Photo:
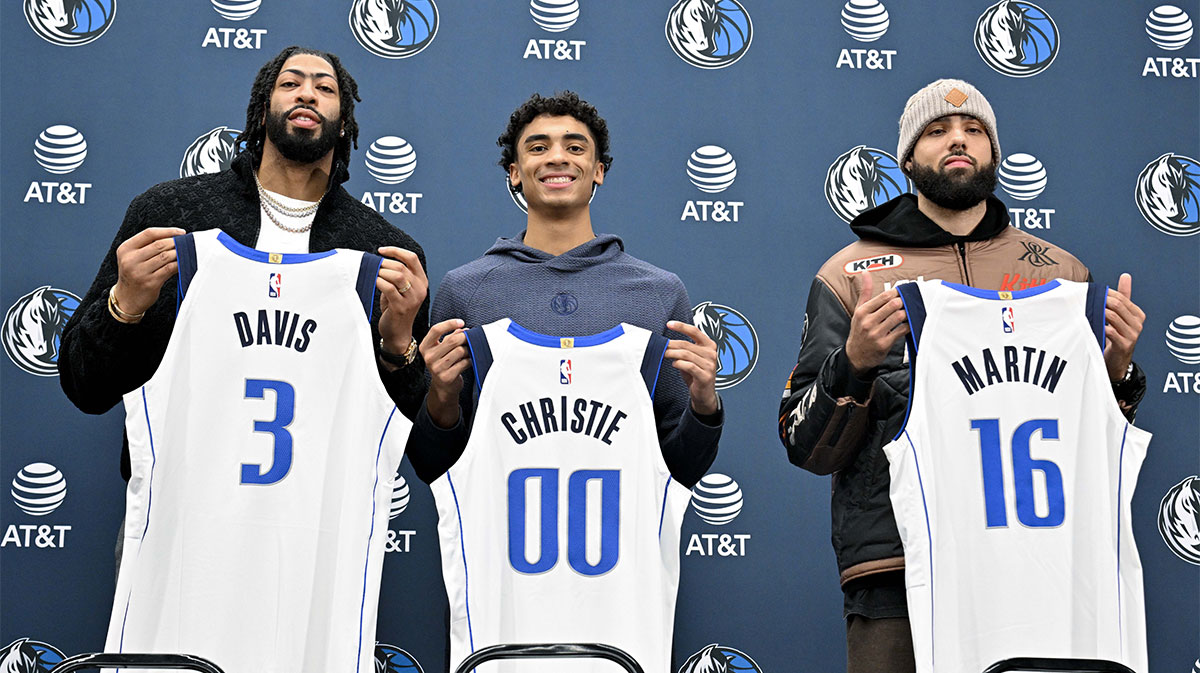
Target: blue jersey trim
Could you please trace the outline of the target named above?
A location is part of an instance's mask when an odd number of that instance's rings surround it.
[[[666,337],[659,334],[651,334],[646,348],[641,366],[641,373],[646,385],[651,400],[653,401],[666,349],[670,341]]]
[[[465,537],[462,526],[462,515],[455,488],[452,479],[447,471],[446,478],[451,490],[454,501],[460,532],[460,548],[462,553],[464,576],[464,593],[467,618],[469,641],[472,653],[476,652],[473,640],[473,629],[470,615],[469,580],[465,548]]]
[[[365,603],[367,596],[367,586],[371,556],[371,543],[373,539],[376,518],[377,500],[376,496],[379,485],[379,474],[378,467],[384,441],[396,410],[394,405],[385,423],[378,445],[375,463],[377,467],[371,494],[372,502],[371,521],[366,548],[363,579],[363,587],[360,605],[360,616],[358,632],[358,647],[357,652],[361,653],[363,644],[363,622],[365,615]],[[360,671],[361,661],[361,655],[355,660],[355,672]]]
[[[925,489],[915,446],[910,436],[905,431],[904,435],[908,442],[911,449],[913,460],[917,475],[926,525],[928,546],[929,578],[930,604],[930,653],[935,652],[934,644],[934,626],[936,621],[934,610],[935,603],[934,598],[934,583],[933,544],[931,526],[929,519],[929,508],[927,502]],[[934,670],[936,670],[936,662],[934,661]]]
[[[662,508],[660,514],[660,520],[658,530],[658,537],[661,539],[662,526],[665,518],[665,511],[668,501],[669,487],[673,477],[669,475],[664,489]]]
[[[942,280],[941,284],[949,288],[975,297],[992,300],[1008,300],[1001,297],[999,291],[981,289]],[[1009,292],[1011,299],[1021,299],[1038,295],[1060,286],[1059,280],[1055,279],[1044,284],[1023,290]]]
[[[1117,541],[1116,550],[1117,561],[1116,565],[1117,571],[1116,579],[1118,602],[1117,609],[1119,633],[1124,635],[1123,614],[1123,603],[1121,573],[1121,532],[1122,528],[1121,515],[1123,504],[1122,496],[1124,469],[1123,458],[1129,426],[1129,422],[1126,422],[1122,435],[1118,466],[1117,513],[1116,537]],[[1122,655],[1124,655],[1123,647],[1125,638],[1122,638]]]
[[[176,315],[178,315],[182,302],[198,267],[194,235],[190,234],[174,237],[178,272],[177,277],[177,290]]]
[[[920,289],[915,283],[905,283],[896,287],[903,302],[910,333],[905,336],[909,359],[909,388],[904,419],[893,440],[897,440],[906,430],[913,403],[913,393],[915,386],[916,369],[920,338],[927,315]]]
[[[1089,282],[1087,293],[1085,313],[1102,352],[1106,345],[1105,320],[1107,293],[1108,287]]]
[[[556,348],[562,348],[562,337],[552,336],[538,333],[521,326],[511,320],[507,330],[514,336],[524,342],[541,346]],[[624,331],[623,326],[619,324],[614,327],[597,334],[574,337],[570,337],[573,341],[573,348],[587,347],[606,343],[622,335]]]
[[[371,253],[363,253],[356,282],[356,290],[364,309],[368,323],[372,318],[376,292],[376,286],[375,282],[383,261],[382,257]]]
[[[291,264],[304,263],[336,254],[336,250],[314,253],[284,253],[280,255],[281,259],[277,262],[272,262],[270,258],[273,253],[258,250],[241,244],[222,231],[217,235],[217,240],[229,250],[238,256],[258,262],[276,264]]]
[[[492,355],[486,334],[481,326],[477,326],[466,331],[465,334],[472,363],[472,374],[475,380],[477,392],[481,392],[483,382],[493,362]]]

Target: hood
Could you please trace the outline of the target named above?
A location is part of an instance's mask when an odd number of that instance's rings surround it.
[[[852,230],[860,239],[880,241],[892,245],[915,247],[932,247],[962,242],[986,240],[995,236],[1010,224],[1007,207],[994,194],[986,199],[987,209],[981,221],[972,232],[964,236],[956,236],[944,230],[918,209],[916,194],[907,193],[860,214],[850,224]]]
[[[511,258],[517,262],[529,264],[544,264],[549,268],[564,271],[575,271],[607,262],[621,254],[624,249],[623,242],[619,237],[609,234],[601,234],[575,248],[557,256],[528,246],[523,243],[525,231],[517,236],[510,238],[499,238],[485,254]]]

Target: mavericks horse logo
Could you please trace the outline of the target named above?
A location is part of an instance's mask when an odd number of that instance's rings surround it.
[[[0,673],[45,673],[51,670],[65,658],[62,652],[45,643],[30,640],[26,638],[21,638],[0,649]]]
[[[1166,153],[1146,166],[1138,177],[1135,198],[1139,211],[1150,224],[1160,231],[1173,236],[1191,236],[1200,232],[1200,161],[1181,155]]]
[[[80,46],[98,39],[112,24],[115,14],[115,0],[24,0],[24,12],[28,23],[38,36],[51,43],[62,46]]]
[[[1158,519],[1158,525],[1161,536],[1171,550],[1184,561],[1200,566],[1200,477],[1189,476],[1169,490],[1161,501]]]
[[[716,374],[715,388],[719,390],[729,388],[743,381],[749,376],[757,361],[759,350],[758,338],[755,330],[749,321],[741,313],[730,307],[709,302],[704,302],[693,308],[693,324],[700,329],[715,342],[718,350],[718,370]]]
[[[1059,43],[1059,35],[1056,25],[1049,15],[1038,6],[1024,0],[1002,0],[986,10],[978,19],[974,39],[976,49],[986,64],[1002,74],[1013,77],[1027,77],[1035,75],[1048,68],[1057,54]]]
[[[671,47],[681,59],[693,66],[706,69],[717,69],[727,67],[741,58],[749,48],[753,34],[752,22],[744,7],[736,0],[678,0],[669,13],[665,28],[666,37]]]
[[[436,35],[439,23],[437,7],[433,0],[353,0],[349,16],[349,25],[356,40],[368,51],[384,58],[397,59],[413,56],[429,46]]]
[[[688,658],[680,669],[678,673],[762,673],[762,669],[746,654],[736,649],[714,643],[705,647]]]
[[[414,657],[402,649],[392,645],[377,643],[375,649],[375,673],[423,673],[423,669]]]
[[[229,168],[237,152],[236,137],[242,132],[223,126],[219,126],[197,137],[186,150],[180,166],[180,178],[220,172]]]
[[[1,331],[4,349],[15,364],[26,371],[39,376],[56,376],[62,329],[79,305],[80,299],[72,293],[47,286],[42,286],[19,299],[7,312]]]
[[[839,217],[848,222],[861,213],[896,197],[910,190],[909,180],[899,168],[897,160],[887,152],[859,145],[838,157],[828,169],[825,184],[825,195],[830,206]]]

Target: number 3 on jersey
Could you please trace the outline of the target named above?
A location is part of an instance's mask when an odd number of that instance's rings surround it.
[[[616,565],[619,557],[619,528],[620,474],[618,470],[579,470],[569,474],[567,486],[567,557],[569,566],[582,575],[595,576],[607,573]],[[517,571],[526,574],[541,574],[556,566],[559,555],[559,470],[555,468],[526,468],[512,471],[508,478],[509,557],[511,566]],[[528,560],[526,552],[529,536],[526,528],[527,484],[534,479],[541,483],[537,485],[540,514],[538,522],[539,557],[532,562]],[[599,557],[595,564],[589,562],[587,556],[588,528],[588,483],[598,481],[600,490],[599,505]]]
[[[293,386],[283,381],[273,380],[247,379],[245,386],[245,399],[264,399],[264,394],[267,389],[275,391],[275,416],[271,421],[255,420],[253,426],[254,432],[262,432],[271,434],[273,438],[273,459],[269,469],[263,471],[261,465],[245,463],[241,465],[241,484],[268,485],[280,481],[288,474],[292,462],[293,450],[293,439],[287,428],[292,422],[294,417],[295,395]]]
[[[1013,433],[1011,444],[1011,458],[1017,518],[1022,525],[1030,527],[1056,527],[1063,523],[1065,516],[1065,500],[1061,470],[1053,461],[1033,459],[1030,454],[1031,437],[1039,431],[1043,440],[1058,440],[1058,419],[1035,419],[1020,424]],[[999,419],[978,419],[971,421],[971,429],[979,431],[987,527],[1004,527],[1008,525]],[[1045,479],[1047,514],[1040,517],[1036,512],[1034,489],[1034,471],[1042,472]]]

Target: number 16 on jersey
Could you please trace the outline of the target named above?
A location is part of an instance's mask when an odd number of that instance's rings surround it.
[[[1059,425],[1057,419],[1033,419],[1020,424],[1013,433],[1008,448],[1011,454],[1012,478],[1017,518],[1022,525],[1035,528],[1057,527],[1063,523],[1065,516],[1065,500],[1062,474],[1058,465],[1049,460],[1031,458],[1030,452],[1031,439],[1038,433],[1042,440],[1059,440]],[[971,429],[979,432],[979,437],[987,528],[1008,527],[1006,487],[1004,476],[1000,419],[976,419],[971,421]],[[1044,475],[1047,511],[1044,516],[1037,514],[1034,481],[1034,472],[1040,472]]]

